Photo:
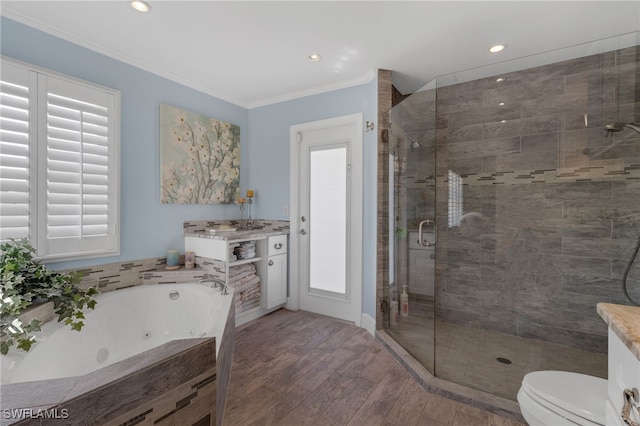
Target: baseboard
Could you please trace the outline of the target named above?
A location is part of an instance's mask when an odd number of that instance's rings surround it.
[[[368,331],[371,335],[375,337],[375,333],[376,329],[375,321],[372,317],[367,314],[362,313],[361,318],[361,327]]]

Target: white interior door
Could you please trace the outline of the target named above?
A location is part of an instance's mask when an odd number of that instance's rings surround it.
[[[300,309],[350,321],[361,325],[362,257],[362,119],[360,114],[293,126],[291,127],[292,147],[292,208],[291,233],[292,253],[291,288],[296,288]],[[291,296],[296,297],[292,290]]]

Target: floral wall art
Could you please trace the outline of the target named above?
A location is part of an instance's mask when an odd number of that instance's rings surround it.
[[[160,109],[161,180],[161,202],[179,204],[223,204],[234,203],[239,196],[240,130],[239,126],[167,105],[161,104]]]

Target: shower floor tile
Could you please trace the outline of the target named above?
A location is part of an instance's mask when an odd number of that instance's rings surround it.
[[[442,379],[497,395],[515,401],[523,376],[528,372],[542,370],[554,370],[569,371],[607,378],[607,354],[586,351],[558,344],[494,332],[446,322],[434,319],[433,310],[425,309],[424,305],[414,306],[415,301],[410,301],[409,317],[400,319],[398,325],[386,329],[387,333],[427,369]],[[436,330],[437,345],[434,352],[434,326]],[[511,364],[500,362],[498,358],[507,359]]]

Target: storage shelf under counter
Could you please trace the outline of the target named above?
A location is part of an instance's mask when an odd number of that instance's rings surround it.
[[[212,275],[222,280],[230,287],[234,287],[232,273],[234,269],[250,264],[255,264],[255,274],[259,279],[260,296],[258,305],[243,309],[245,301],[241,300],[236,306],[236,326],[260,317],[281,307],[287,302],[288,269],[287,264],[287,247],[288,233],[281,231],[245,230],[211,233],[207,232],[185,233],[185,251],[194,251],[200,265]],[[235,246],[247,243],[255,243],[255,256],[247,259],[238,259],[232,254]]]

